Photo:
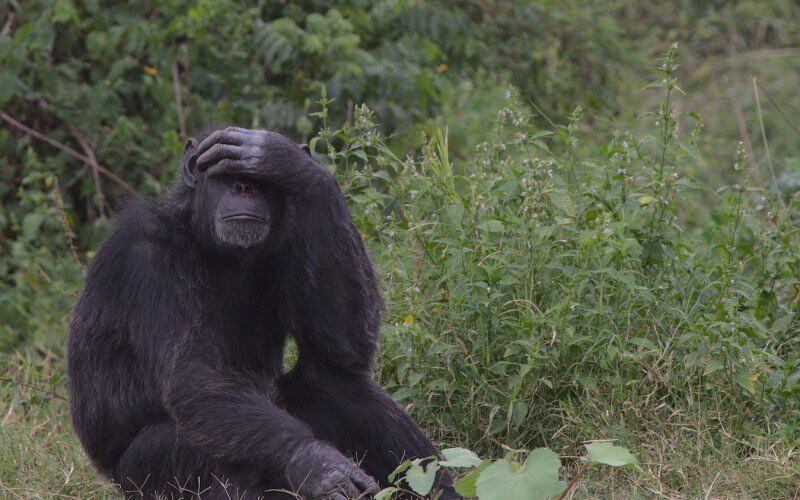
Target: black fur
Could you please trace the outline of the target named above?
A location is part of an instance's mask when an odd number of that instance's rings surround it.
[[[204,498],[264,495],[265,490],[282,488],[297,491],[296,474],[288,468],[296,450],[320,439],[362,460],[361,467],[385,486],[388,474],[405,458],[435,455],[432,444],[399,406],[371,379],[382,303],[373,267],[333,178],[289,139],[269,147],[273,165],[296,165],[293,170],[279,173],[285,206],[265,243],[250,251],[215,245],[212,221],[208,220],[202,181],[196,188],[179,185],[163,201],[135,200],[117,217],[115,228],[92,261],[83,293],[74,308],[68,344],[70,409],[74,429],[96,469],[120,485],[127,495],[182,497],[201,490]],[[286,335],[294,336],[299,349],[299,360],[291,372],[283,373],[282,356]],[[451,492],[447,476],[440,479]]]

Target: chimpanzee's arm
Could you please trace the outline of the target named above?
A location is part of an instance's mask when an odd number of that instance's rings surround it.
[[[334,359],[337,365],[369,371],[375,354],[382,303],[376,279],[363,242],[350,217],[342,195],[333,177],[304,150],[282,135],[271,132],[229,128],[213,133],[200,144],[198,150],[197,169],[206,175],[233,174],[251,176],[276,185],[288,194],[287,223],[282,229],[288,242],[285,252],[281,257],[285,298],[283,311],[287,325],[294,333],[302,353],[316,352],[315,356],[321,363]],[[313,323],[303,326],[293,324],[297,318],[313,319]]]

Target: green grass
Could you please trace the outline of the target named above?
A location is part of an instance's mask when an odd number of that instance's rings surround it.
[[[0,398],[3,416],[0,426],[0,495],[4,498],[87,498],[110,497],[117,495],[114,488],[96,475],[72,432],[68,419],[68,413],[64,383],[64,366],[62,357],[53,353],[31,352],[24,357],[13,355],[5,356],[0,364]]]
[[[800,481],[796,448],[780,429],[758,429],[749,437],[731,435],[736,429],[728,410],[716,408],[692,411],[666,406],[628,404],[618,408],[588,400],[582,403],[547,405],[562,424],[558,427],[539,428],[533,420],[529,425],[548,438],[545,442],[561,455],[567,474],[574,473],[579,466],[568,458],[580,453],[580,440],[592,437],[616,437],[630,446],[652,478],[624,469],[601,468],[590,470],[574,492],[573,498],[595,496],[623,498],[659,496],[792,498],[800,494]],[[24,358],[13,356],[4,358],[0,370],[3,383],[0,394],[4,414],[0,426],[0,498],[104,498],[117,496],[115,489],[95,474],[70,429],[63,385],[63,360],[51,353],[32,353]],[[442,422],[435,419],[421,419],[426,428],[443,447],[460,444]],[[502,453],[503,439],[477,438],[480,447]],[[440,414],[457,409],[445,405]],[[410,411],[419,419],[419,411],[411,405]]]

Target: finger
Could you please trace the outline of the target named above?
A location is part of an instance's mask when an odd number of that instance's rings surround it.
[[[245,162],[240,160],[224,159],[207,168],[205,175],[208,177],[217,175],[230,174],[247,174],[249,170]]]
[[[338,483],[336,487],[337,493],[344,495],[348,498],[359,498],[360,494],[359,488],[352,482],[348,479],[344,479]]]
[[[236,127],[229,127],[229,131],[247,136],[250,143],[257,145],[262,145],[266,142],[268,142],[271,137],[281,137],[279,133],[263,130],[253,130]]]
[[[354,484],[360,489],[363,494],[375,494],[380,491],[380,487],[374,479],[360,469],[356,469],[349,475]]]
[[[196,165],[198,170],[202,171],[224,159],[241,159],[244,152],[241,147],[230,145],[217,143],[212,146],[197,158]]]
[[[202,154],[213,145],[216,144],[242,145],[250,140],[249,135],[241,132],[242,129],[234,129],[230,127],[229,128],[218,130],[212,133],[201,142],[198,148],[199,153]]]
[[[234,132],[252,136],[263,136],[269,132],[263,130],[259,130],[247,129],[239,127],[229,127],[228,129]]]

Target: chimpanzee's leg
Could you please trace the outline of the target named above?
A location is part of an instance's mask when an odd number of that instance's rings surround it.
[[[127,448],[114,471],[113,479],[119,484],[126,498],[209,499],[240,499],[273,498],[274,494],[265,494],[264,489],[268,487],[263,478],[250,478],[234,467],[224,467],[216,465],[200,454],[189,448],[177,434],[174,423],[170,421],[163,421],[143,428]]]

